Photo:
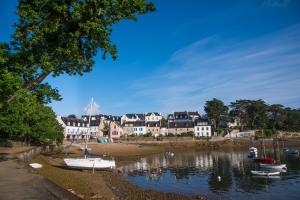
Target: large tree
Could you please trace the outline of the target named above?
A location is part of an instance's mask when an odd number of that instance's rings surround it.
[[[267,116],[268,106],[263,100],[259,99],[260,100],[250,100],[247,109],[247,113],[249,117],[249,124],[248,124],[252,129],[255,128],[263,128],[266,126],[267,122]]]
[[[0,64],[5,62],[5,67],[7,71],[22,78],[21,88],[14,88],[13,92],[6,95],[4,103],[8,103],[15,99],[19,94],[19,89],[24,89],[30,91],[36,90],[41,84],[46,77],[50,75],[57,76],[64,73],[71,75],[81,74],[91,71],[94,63],[94,58],[99,50],[105,59],[106,54],[110,54],[114,60],[117,56],[117,48],[111,41],[112,26],[120,21],[128,19],[133,20],[137,20],[137,15],[146,13],[155,9],[153,4],[144,0],[20,0],[18,7],[19,20],[15,25],[16,30],[12,37],[13,41],[9,44],[1,44],[1,52]],[[47,85],[43,88],[57,97],[57,93]]]
[[[242,131],[243,130],[245,125],[247,125],[248,117],[249,117],[247,113],[247,109],[249,105],[250,101],[251,100],[236,100],[235,102],[231,102],[230,107],[231,108],[230,115],[233,117],[237,117],[240,121]]]
[[[110,54],[113,59],[117,59],[117,47],[111,41],[111,34],[113,29],[113,25],[124,20],[136,20],[138,15],[147,13],[155,10],[153,3],[142,0],[19,0],[17,12],[19,18],[15,26],[15,31],[12,36],[12,41],[9,43],[0,43],[0,131],[2,136],[17,138],[26,138],[43,143],[54,140],[61,141],[62,130],[58,128],[53,111],[45,105],[52,101],[61,99],[57,89],[54,89],[43,80],[50,75],[57,76],[62,74],[75,75],[81,75],[92,70],[94,62],[94,59],[98,52],[102,53],[104,60],[107,54]]]
[[[269,123],[271,124],[268,126],[271,126],[273,131],[276,131],[277,129],[281,129],[283,125],[284,121],[286,117],[286,113],[284,109],[283,105],[277,104],[272,104],[274,105],[270,105],[268,111]]]
[[[224,102],[218,99],[214,98],[211,100],[206,102],[204,109],[206,113],[208,118],[214,121],[214,126],[215,130],[220,124],[220,121],[225,119],[227,116],[228,108],[224,103]]]

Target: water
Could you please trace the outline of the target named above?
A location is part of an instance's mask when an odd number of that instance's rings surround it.
[[[300,199],[300,158],[288,158],[284,156],[280,156],[282,162],[287,164],[288,171],[280,176],[272,178],[254,177],[249,172],[254,169],[258,170],[259,168],[251,159],[247,158],[248,151],[216,152],[187,151],[189,152],[176,152],[173,157],[165,153],[163,154],[149,156],[141,159],[137,162],[118,168],[128,181],[139,186],[157,191],[166,192],[173,192],[188,195],[205,195],[212,199],[276,199]],[[220,175],[221,180],[217,179]]]

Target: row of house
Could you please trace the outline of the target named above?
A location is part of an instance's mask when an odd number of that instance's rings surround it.
[[[163,118],[162,114],[157,112],[153,112],[145,114],[126,114],[121,117],[120,116],[106,115],[97,115],[89,117],[86,114],[79,119],[72,115],[67,117],[58,116],[57,119],[64,128],[64,133],[66,138],[83,138],[87,136],[96,137],[100,137],[119,138],[122,136],[128,136],[133,135],[138,136],[148,134],[155,136],[163,135],[163,136],[172,134],[175,135],[181,135],[185,133],[193,134],[197,137],[211,137],[212,133],[211,126],[208,120],[201,118],[198,112],[189,112],[185,111],[183,112],[175,112],[167,116],[167,119]]]

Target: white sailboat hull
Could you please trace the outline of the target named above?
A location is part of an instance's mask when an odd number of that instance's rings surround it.
[[[280,165],[272,164],[266,164],[260,163],[260,167],[274,169],[278,169],[279,170],[288,168],[286,166],[286,164],[278,164]]]
[[[65,158],[64,161],[68,167],[72,168],[85,169],[100,169],[115,168],[115,161],[113,160],[106,160],[99,158]]]
[[[280,172],[273,172],[259,171],[251,171],[251,174],[259,176],[275,176],[280,174]]]

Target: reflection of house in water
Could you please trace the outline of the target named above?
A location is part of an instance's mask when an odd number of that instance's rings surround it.
[[[189,181],[192,176],[201,174],[205,174],[210,176],[209,182],[211,188],[222,188],[227,189],[232,183],[232,179],[231,168],[234,168],[242,173],[243,173],[243,161],[247,156],[247,152],[202,152],[183,152],[177,153],[173,156],[166,154],[162,154],[150,156],[141,159],[137,162],[118,168],[120,172],[126,175],[140,175],[145,176],[147,180],[159,181],[161,177],[164,173],[168,172],[172,174],[176,180],[185,180]],[[219,175],[224,176],[224,180],[228,180],[220,184],[215,182]]]

